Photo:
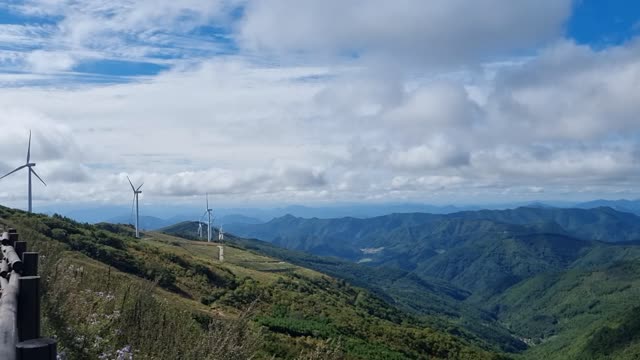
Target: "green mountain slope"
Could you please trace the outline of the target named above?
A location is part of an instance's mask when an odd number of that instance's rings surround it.
[[[587,209],[542,208],[536,207],[521,207],[523,208],[496,211],[486,210],[470,212],[463,212],[452,214],[452,217],[468,219],[483,219],[511,224],[526,225],[549,223],[556,223],[569,234],[575,237],[587,240],[595,240],[607,242],[619,242],[640,240],[640,218],[631,213],[617,211],[608,207],[603,207]]]
[[[71,359],[92,359],[132,348],[138,359],[230,359],[261,358],[292,359],[298,357],[325,359],[425,359],[429,358],[486,359],[501,357],[484,350],[466,340],[438,329],[397,310],[366,291],[317,272],[224,243],[224,261],[220,261],[218,244],[189,241],[160,233],[148,233],[140,240],[132,238],[131,228],[108,224],[90,225],[77,223],[59,216],[28,215],[22,212],[0,207],[0,223],[17,228],[23,238],[29,241],[30,248],[43,254],[41,273],[45,274],[43,305],[46,332],[59,338],[60,349]]]
[[[578,258],[591,246],[590,242],[579,240],[563,235],[539,233],[529,234],[506,234],[500,237],[485,239],[481,237],[449,251],[426,262],[420,263],[415,272],[419,274],[427,274],[434,277],[446,280],[473,293],[472,300],[480,301],[502,292],[521,281],[542,273],[562,271]]]
[[[465,304],[464,300],[471,294],[444,281],[433,278],[425,277],[403,270],[390,267],[371,267],[335,258],[313,256],[307,253],[280,248],[269,243],[252,239],[246,239],[226,234],[228,242],[245,249],[318,271],[367,289],[389,303],[403,310],[419,316],[432,325],[442,329],[446,329],[480,345],[491,344],[496,348],[504,351],[517,352],[526,348],[525,344],[503,328],[488,312],[479,309],[475,306]],[[163,229],[167,233],[188,238],[196,236],[197,223],[182,223]]]
[[[395,214],[365,219],[346,218],[332,219],[304,219],[291,216],[284,216],[263,224],[230,224],[227,230],[239,236],[265,240],[286,248],[306,251],[318,255],[336,256],[354,261],[365,259],[369,253],[365,249],[381,249],[377,254],[402,253],[416,245],[425,247],[434,252],[445,250],[469,236],[486,235],[508,230],[505,225],[532,226],[546,228],[546,232],[562,233],[584,240],[595,240],[609,242],[619,242],[640,240],[640,220],[636,215],[616,211],[610,208],[583,209],[529,208],[524,207],[511,210],[487,210],[462,212],[444,215],[424,214]],[[503,228],[495,227],[503,224]]]
[[[640,294],[640,249],[636,247],[628,249],[614,249],[608,248],[593,251],[607,251],[633,252],[635,259],[602,266],[585,268],[577,266],[562,272],[544,274],[525,280],[491,301],[490,305],[504,324],[527,339],[533,345],[526,355],[532,359],[544,358],[555,359],[600,359],[606,355],[627,353],[624,357],[610,357],[611,359],[626,358],[630,359],[640,357],[640,350],[634,343],[637,339],[637,328],[628,322],[633,320],[629,315],[637,316],[637,299]],[[614,340],[616,331],[623,332],[628,339],[621,337]]]
[[[532,346],[521,356],[533,359],[591,359],[640,358],[640,352],[633,322],[628,317],[637,305],[640,256],[640,247],[637,242],[640,226],[640,217],[608,208],[588,209],[520,208],[515,210],[462,212],[448,215],[400,214],[363,220],[345,219],[330,220],[283,218],[251,228],[250,233],[267,235],[266,239],[275,243],[311,251],[331,249],[333,255],[352,261],[362,261],[366,256],[368,265],[374,268],[381,266],[401,269],[419,278],[442,280],[469,293],[461,302],[465,305],[482,309]],[[385,292],[391,294],[403,286],[392,284]],[[335,251],[334,241],[347,250]],[[365,253],[362,249],[375,250]]]

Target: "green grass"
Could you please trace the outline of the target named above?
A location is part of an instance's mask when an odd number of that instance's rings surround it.
[[[47,335],[57,337],[60,351],[72,359],[95,359],[102,355],[112,358],[118,350],[130,346],[138,359],[287,359],[367,359],[374,358],[423,359],[431,358],[490,359],[496,356],[450,334],[427,327],[388,305],[368,292],[318,272],[225,244],[225,262],[218,261],[216,244],[205,244],[158,233],[146,233],[142,239],[134,239],[130,228],[105,224],[94,226],[78,223],[59,216],[28,215],[23,212],[0,207],[0,223],[17,228],[21,236],[29,242],[30,249],[44,254],[40,274],[47,274],[43,283],[43,319]]]

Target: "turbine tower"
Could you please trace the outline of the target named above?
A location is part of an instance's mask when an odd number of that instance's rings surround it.
[[[37,164],[30,162],[30,153],[31,135],[31,131],[29,131],[29,137],[28,150],[27,155],[26,164],[19,167],[8,173],[0,178],[1,179],[6,177],[24,168],[28,168],[28,212],[32,214],[32,174],[35,175],[46,187],[46,184],[33,169]]]
[[[135,203],[136,212],[135,227],[136,234],[135,235],[136,238],[139,238],[139,198],[138,196],[143,192],[139,189],[143,186],[144,182],[137,188],[136,189],[127,175],[127,178],[131,186],[131,188],[134,194],[134,196],[133,200]]]
[[[208,192],[206,195],[206,210],[202,217],[204,217],[206,214],[208,217],[208,223],[207,221],[208,227],[207,238],[208,242],[211,242],[211,234],[212,218],[211,214],[213,209],[209,208],[208,197]]]
[[[219,233],[218,240],[220,241],[224,240],[224,235],[222,223],[221,222],[219,229]]]
[[[202,225],[202,221],[201,219],[198,223],[198,233],[199,239],[202,239],[203,234]]]

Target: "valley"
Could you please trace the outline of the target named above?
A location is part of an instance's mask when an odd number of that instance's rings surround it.
[[[402,272],[404,277],[421,279],[420,284],[392,283],[380,288],[405,310],[415,313],[430,313],[437,302],[429,300],[417,305],[409,300],[405,289],[423,288],[427,278],[434,293],[442,295],[444,288],[454,289],[458,295],[441,301],[458,316],[478,325],[469,308],[486,314],[485,324],[503,327],[528,345],[528,349],[519,355],[526,358],[579,359],[601,358],[591,353],[595,349],[592,345],[603,329],[616,329],[627,320],[626,314],[633,313],[640,290],[640,247],[636,242],[640,237],[640,220],[637,216],[607,208],[583,209],[520,208],[512,210],[486,210],[439,215],[425,214],[398,214],[366,219],[303,219],[286,216],[264,224],[228,226],[229,231],[242,236],[260,238],[277,245],[318,255],[343,259],[351,264],[358,262],[380,274],[396,271]],[[631,328],[626,336],[631,339],[618,350],[614,358],[635,358],[635,331]],[[384,275],[368,282],[371,287],[378,286]],[[466,330],[480,336],[484,332],[466,325]],[[381,250],[364,254],[361,250],[364,246]],[[440,288],[432,287],[434,283],[442,284]]]

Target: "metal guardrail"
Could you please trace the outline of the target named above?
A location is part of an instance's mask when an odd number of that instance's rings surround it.
[[[18,240],[18,233],[12,228],[0,236],[2,259],[0,263],[0,360],[55,360],[57,356],[56,341],[48,338],[42,338],[40,332],[40,276],[38,276],[38,252],[27,252],[27,242]]]

